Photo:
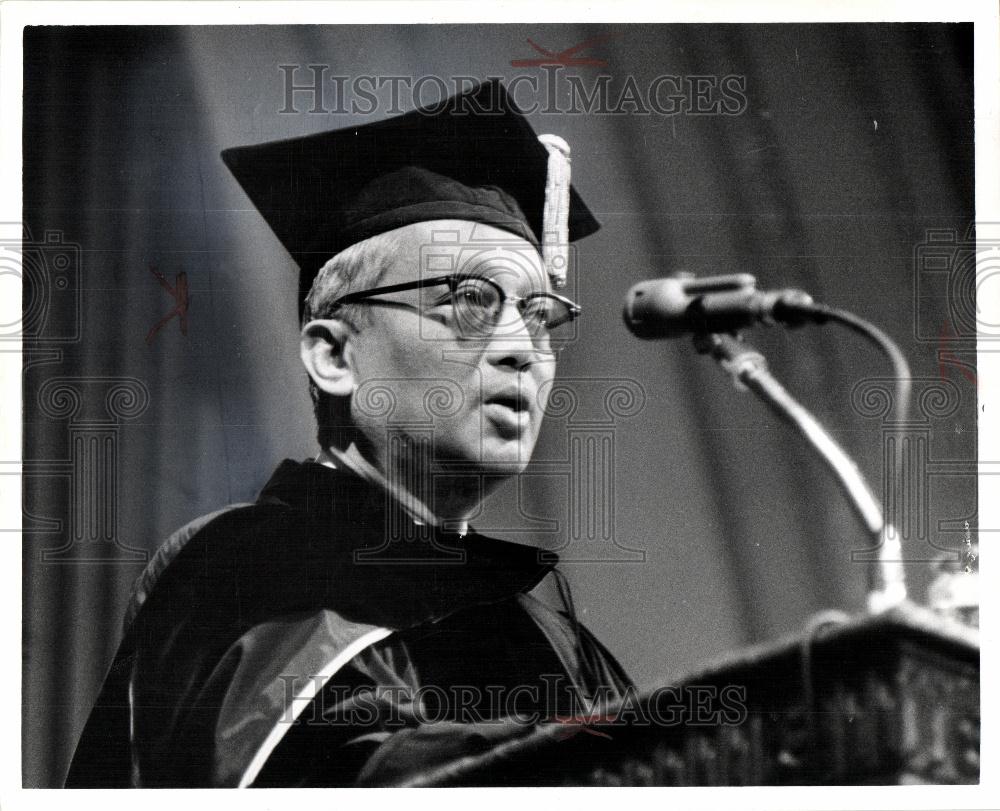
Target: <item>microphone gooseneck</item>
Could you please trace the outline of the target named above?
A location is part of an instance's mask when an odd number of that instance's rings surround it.
[[[764,356],[743,342],[739,331],[759,324],[797,327],[806,324],[838,323],[867,338],[886,354],[893,364],[896,392],[893,417],[898,425],[906,423],[912,376],[906,359],[895,343],[879,328],[852,313],[816,303],[806,292],[794,289],[758,291],[755,278],[747,273],[697,279],[688,274],[636,283],[626,294],[623,317],[628,330],[641,339],[667,339],[692,335],[697,351],[711,355],[738,382],[740,388],[754,392],[777,414],[796,428],[834,473],[840,486],[862,521],[878,555],[869,568],[868,607],[871,613],[885,610],[907,599],[899,533],[885,521],[881,508],[856,464],[812,415],[770,374]]]

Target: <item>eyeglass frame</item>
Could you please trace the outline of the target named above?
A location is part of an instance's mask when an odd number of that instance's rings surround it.
[[[511,296],[498,284],[488,277],[454,273],[441,276],[390,285],[349,293],[337,299],[328,306],[331,314],[344,305],[364,302],[372,296],[387,293],[418,289],[444,284],[448,285],[453,307],[454,297],[460,282],[471,279],[477,279],[489,284],[497,290],[500,298],[500,313],[508,301],[515,303],[540,298],[552,298],[567,306],[568,316],[559,321],[555,326],[576,320],[582,314],[582,308],[570,299],[551,292],[541,291],[524,296]],[[541,350],[533,346],[535,351],[555,355],[563,348]],[[409,306],[403,302],[386,301],[374,303]],[[462,340],[477,340],[460,334]],[[518,306],[518,313],[523,318],[523,310]]]

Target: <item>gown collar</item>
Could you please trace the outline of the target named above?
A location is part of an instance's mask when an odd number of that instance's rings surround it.
[[[287,507],[305,523],[311,536],[329,539],[331,560],[347,576],[339,583],[367,603],[393,606],[393,613],[407,606],[392,624],[398,627],[437,618],[467,606],[498,601],[531,590],[556,566],[559,556],[547,550],[481,535],[471,528],[463,535],[416,522],[387,491],[348,470],[331,468],[317,462],[284,460],[258,497],[258,504]],[[398,540],[386,541],[390,529]]]

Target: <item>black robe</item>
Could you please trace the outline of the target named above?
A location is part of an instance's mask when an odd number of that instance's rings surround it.
[[[557,613],[526,593],[555,568],[556,556],[534,548],[469,533],[463,537],[416,524],[380,489],[347,472],[285,460],[254,504],[232,507],[191,523],[164,544],[137,583],[123,640],[77,748],[66,787],[279,786],[385,785],[529,733],[539,721],[568,719],[620,697],[630,684],[620,666],[569,610]]]

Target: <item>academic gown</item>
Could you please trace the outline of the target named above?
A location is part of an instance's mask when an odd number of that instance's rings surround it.
[[[388,785],[529,733],[537,722],[577,717],[598,702],[615,701],[632,686],[618,663],[576,619],[562,579],[559,590],[568,610],[554,611],[527,593],[555,568],[555,554],[469,532],[463,537],[414,523],[383,490],[350,472],[285,460],[253,505],[235,506],[199,519],[178,531],[159,550],[135,586],[121,645],[77,747],[66,787],[148,787]]]

